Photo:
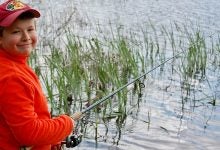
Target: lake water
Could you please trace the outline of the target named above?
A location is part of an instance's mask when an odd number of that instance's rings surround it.
[[[56,1],[48,0],[42,0],[43,2],[36,5],[40,7],[38,8],[48,10],[41,15],[43,15],[42,19],[53,16],[54,20],[52,20],[54,24],[61,22],[68,16],[66,15],[74,12],[73,22],[74,26],[73,27],[79,35],[87,35],[91,33],[98,25],[102,27],[104,26],[109,27],[109,23],[113,24],[120,24],[126,28],[130,28],[137,31],[139,26],[151,20],[155,25],[168,24],[171,22],[175,21],[179,23],[184,23],[188,21],[199,24],[200,26],[208,32],[210,31],[219,32],[219,28],[220,22],[219,18],[220,10],[219,11],[220,4],[218,0],[190,0],[184,0],[180,1],[176,0],[134,0],[93,0],[83,0],[79,1],[73,0],[60,0]],[[39,2],[37,0],[33,2],[35,3]]]
[[[204,82],[194,81],[195,90],[188,96],[182,91],[179,77],[169,73],[170,70],[168,66],[164,71],[164,75],[157,75],[158,71],[149,75],[155,77],[145,81],[145,90],[138,110],[134,110],[127,118],[125,127],[121,129],[121,136],[114,122],[109,122],[109,134],[105,135],[106,131],[102,124],[98,125],[102,128],[98,132],[99,136],[97,142],[93,139],[94,131],[90,131],[90,136],[84,138],[81,144],[73,149],[84,150],[98,149],[121,150],[131,150],[135,149],[142,150],[209,150],[215,150],[220,148],[219,140],[220,138],[220,106],[219,108],[220,96],[219,71],[207,71],[207,78]],[[71,23],[75,34],[84,37],[91,37],[97,34],[97,25],[105,32],[109,31],[109,26],[120,25],[125,29],[131,30],[135,32],[139,32],[142,25],[150,21],[154,23],[155,26],[166,25],[169,27],[170,23],[175,21],[179,24],[186,24],[189,22],[195,25],[199,25],[201,29],[207,36],[211,35],[218,34],[220,30],[220,2],[216,0],[134,0],[85,0],[75,1],[77,0],[68,1],[57,0],[57,1],[43,2],[43,7],[50,5],[47,14],[60,18],[60,16],[65,16],[74,9],[74,14]],[[209,104],[213,97],[216,98],[216,105]],[[183,101],[185,95],[189,100]],[[116,143],[117,139],[120,139],[118,145]],[[62,20],[55,19],[57,23]]]
[[[113,150],[132,150],[134,149],[143,150],[213,150],[220,149],[219,138],[220,140],[220,86],[219,81],[220,79],[219,68],[215,69],[211,68],[207,70],[205,81],[193,80],[193,85],[194,88],[188,96],[181,88],[181,78],[176,74],[170,74],[171,70],[169,61],[165,67],[162,76],[159,71],[152,72],[144,82],[145,86],[143,94],[138,109],[137,107],[127,116],[125,126],[119,130],[113,121],[109,123],[109,134],[105,134],[106,130],[105,126],[101,123],[98,133],[98,139],[94,140],[94,131],[90,130],[87,137],[84,137],[82,143],[78,146],[71,149],[82,150],[100,150],[104,149]],[[140,32],[140,27],[151,20],[155,26],[165,25],[169,27],[171,21],[180,24],[188,24],[190,28],[189,22],[195,25],[199,25],[201,29],[207,36],[218,35],[220,31],[220,0],[123,0],[57,0],[27,1],[39,8],[42,12],[42,16],[39,22],[41,43],[49,39],[55,39],[57,35],[63,33],[61,26],[68,24],[76,35],[87,38],[97,36],[97,26],[108,34],[109,26],[120,25],[126,30],[131,30],[137,33]],[[215,98],[215,105],[211,104]]]

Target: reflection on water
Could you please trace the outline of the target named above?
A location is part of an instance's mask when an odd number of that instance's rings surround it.
[[[215,106],[209,101],[211,100],[207,95],[211,96],[213,92],[215,93],[217,89],[212,90],[205,80],[199,84],[195,82],[194,90],[189,95],[184,95],[183,89],[181,89],[179,81],[173,74],[166,74],[167,76],[160,76],[152,78],[148,77],[145,83],[146,87],[144,91],[144,95],[140,103],[140,107],[138,111],[133,111],[126,119],[125,127],[121,129],[122,135],[120,138],[119,145],[112,144],[118,130],[113,123],[109,126],[110,133],[106,139],[105,134],[105,130],[99,130],[99,136],[98,143],[90,139],[86,139],[75,149],[106,149],[117,150],[124,149],[156,150],[167,149],[165,150],[184,149],[194,150],[197,149],[204,150],[211,149],[209,150],[219,149],[220,145],[218,140],[220,137],[220,117],[219,96],[217,97],[217,106]],[[216,78],[211,81],[216,81],[219,77]],[[187,100],[182,97],[187,96]],[[215,86],[214,82],[211,86]],[[150,113],[150,119],[148,116]],[[169,71],[169,69],[164,71]]]
[[[220,95],[218,90],[219,86],[218,82],[219,78],[218,71],[207,71],[207,75],[213,75],[206,77],[205,81],[194,80],[190,94],[185,91],[181,86],[181,79],[178,74],[171,74],[169,67],[165,68],[162,75],[157,72],[151,73],[145,82],[146,87],[140,102],[138,109],[131,110],[130,114],[127,117],[123,127],[121,129],[113,120],[104,125],[102,123],[98,124],[98,131],[88,129],[82,143],[74,149],[84,150],[91,149],[104,149],[121,150],[119,149],[159,150],[163,149],[165,150],[184,149],[193,150],[197,149],[204,150],[209,149],[211,150],[220,148],[218,140],[220,137],[220,110],[219,103]],[[96,0],[92,1],[88,0],[78,1],[73,0],[69,1],[64,1],[60,0],[55,2],[45,1],[39,4],[39,8],[47,10],[42,20],[46,24],[52,24],[54,29],[43,31],[51,34],[44,34],[47,39],[46,35],[54,37],[57,35],[53,32],[60,27],[58,23],[63,24],[63,20],[58,20],[65,14],[74,13],[69,22],[72,26],[72,29],[76,35],[90,37],[97,34],[97,26],[107,33],[109,29],[109,25],[121,25],[122,28],[134,31],[139,33],[141,26],[150,20],[154,22],[154,25],[169,25],[173,21],[184,24],[188,22],[199,25],[208,36],[219,32],[220,22],[220,3],[216,0],[192,0],[194,1],[185,0],[181,1],[173,0],[166,1],[162,0],[110,0]],[[47,7],[54,8],[55,5],[57,9],[52,9],[48,11]],[[216,105],[212,105],[212,100],[216,100]],[[46,19],[53,16],[54,20]],[[96,134],[98,140],[93,140]],[[94,121],[96,116],[90,120]],[[67,17],[63,19],[68,21]]]
[[[190,95],[181,87],[181,79],[177,73],[172,74],[167,65],[162,75],[156,71],[150,74],[145,81],[145,88],[138,107],[131,109],[122,128],[115,124],[115,120],[107,122],[109,124],[98,124],[99,128],[96,134],[94,130],[87,130],[87,136],[83,138],[83,142],[78,147],[72,148],[81,150],[102,149],[119,150],[123,149],[154,150],[174,150],[184,149],[193,150],[197,149],[204,150],[212,150],[220,148],[219,140],[220,138],[220,109],[219,104],[220,100],[219,83],[219,70],[207,70],[205,80],[201,81],[194,79]],[[50,0],[34,1],[27,0],[43,11],[39,26],[40,37],[43,44],[49,39],[56,39],[58,35],[62,35],[64,32],[61,28],[67,24],[69,25],[76,35],[83,37],[91,37],[95,35],[99,26],[103,31],[108,33],[109,25],[119,25],[123,28],[138,32],[140,31],[140,27],[150,20],[156,25],[169,25],[173,21],[180,23],[192,22],[199,25],[206,34],[210,35],[218,33],[220,28],[220,4],[219,0],[184,0],[180,1],[176,0],[94,0],[58,0],[54,1]],[[97,143],[93,138],[97,133]],[[137,96],[130,100],[133,101],[137,100]],[[89,120],[94,121],[96,116]]]
[[[168,26],[170,22],[176,21],[179,23],[184,23],[187,21],[191,21],[199,24],[203,28],[209,31],[219,31],[219,26],[220,22],[218,18],[219,18],[220,10],[219,11],[220,4],[218,0],[201,0],[192,0],[194,1],[184,0],[180,1],[176,0],[171,0],[167,1],[161,0],[110,0],[112,1],[106,0],[83,0],[79,1],[75,0],[60,0],[56,1],[48,0],[43,0],[39,3],[40,0],[32,1],[33,5],[34,4],[42,10],[47,10],[42,12],[42,17],[48,20],[42,20],[48,23],[52,23],[56,26],[55,24],[64,21],[68,14],[74,13],[75,14],[71,22],[76,33],[80,35],[89,35],[97,29],[97,25],[109,27],[109,23],[114,25],[119,24],[126,28],[131,28],[137,31],[139,26],[145,23],[150,19],[157,25],[164,24],[168,24]],[[53,20],[49,19],[49,17],[53,16]]]

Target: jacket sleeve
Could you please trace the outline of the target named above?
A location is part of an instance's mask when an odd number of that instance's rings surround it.
[[[14,77],[7,81],[4,86],[4,91],[1,92],[3,96],[1,100],[3,107],[1,108],[2,114],[6,122],[17,141],[22,145],[39,145],[54,144],[59,142],[66,138],[70,134],[73,129],[73,123],[72,119],[68,116],[64,115],[51,119],[49,115],[49,111],[45,110],[47,103],[46,101],[36,97],[36,90],[34,86],[30,83],[26,82],[24,78],[20,78]],[[36,109],[40,110],[39,112],[36,112]],[[41,110],[42,106],[42,112]]]

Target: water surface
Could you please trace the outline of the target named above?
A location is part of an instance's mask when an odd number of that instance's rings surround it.
[[[130,114],[127,116],[125,124],[122,128],[118,128],[114,120],[110,121],[108,125],[108,134],[106,135],[106,128],[103,124],[99,124],[98,139],[94,140],[94,130],[88,130],[87,137],[84,137],[82,143],[73,149],[86,150],[97,150],[101,149],[118,150],[130,150],[134,149],[143,150],[177,150],[182,149],[195,150],[215,150],[220,148],[219,140],[220,138],[220,113],[219,68],[215,69],[210,66],[207,70],[205,80],[194,79],[191,84],[192,88],[190,94],[185,94],[188,92],[182,89],[182,79],[178,74],[178,72],[171,74],[170,61],[165,66],[162,75],[159,69],[149,74],[146,80],[144,81],[145,85],[144,91],[138,107],[130,108]],[[37,1],[28,1],[40,9],[42,13],[42,17],[39,21],[39,26],[40,44],[55,38],[65,32],[61,29],[65,25],[69,26],[74,33],[81,37],[90,38],[96,36],[101,32],[108,35],[111,29],[110,26],[114,29],[119,26],[126,31],[132,31],[138,34],[145,25],[151,22],[158,28],[163,25],[169,28],[172,22],[176,22],[179,24],[185,24],[189,27],[200,26],[200,30],[205,33],[207,37],[217,35],[220,30],[220,2],[217,0],[120,0],[58,0],[54,1],[50,0],[41,0],[43,2]],[[130,100],[135,104],[137,103],[137,96]],[[215,99],[215,105],[211,102]]]
[[[176,74],[170,74],[169,62],[166,64],[163,75],[156,71],[151,73],[145,83],[145,88],[139,107],[131,111],[126,120],[126,124],[122,129],[118,129],[114,121],[109,122],[107,135],[105,134],[106,130],[103,124],[99,124],[98,138],[96,142],[94,139],[94,131],[88,131],[88,136],[83,138],[82,143],[73,149],[85,150],[89,149],[110,149],[114,150],[118,149],[161,150],[175,150],[184,149],[193,150],[197,149],[202,150],[212,150],[220,148],[219,140],[220,138],[220,109],[219,104],[220,100],[219,85],[219,70],[208,69],[206,78],[203,82],[195,79],[192,83],[194,88],[189,96],[181,87],[181,78]],[[89,38],[98,35],[97,28],[100,28],[102,32],[108,34],[111,26],[113,28],[119,25],[125,30],[131,30],[137,33],[140,32],[140,27],[142,27],[150,21],[158,28],[162,25],[169,27],[172,22],[176,22],[179,24],[186,24],[190,27],[197,26],[208,36],[218,34],[220,30],[220,2],[216,0],[184,0],[180,1],[176,0],[113,0],[83,0],[79,1],[73,0],[46,1],[36,5],[43,11],[42,23],[48,24],[52,24],[53,29],[51,29],[50,34],[43,34],[47,39],[46,35],[53,36],[57,36],[52,31],[56,30],[68,16],[67,14],[74,13],[69,22],[72,27],[73,32],[81,37],[85,37]],[[211,105],[213,97],[216,101],[216,106]],[[52,15],[53,20],[49,19]]]

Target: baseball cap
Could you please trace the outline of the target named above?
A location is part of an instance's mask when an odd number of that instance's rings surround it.
[[[32,8],[26,4],[21,2],[22,1],[16,0],[8,0],[0,5],[0,26],[5,27],[9,26],[16,20],[18,16],[25,12],[29,12],[33,14],[35,18],[39,18],[40,16],[40,12],[35,9]]]

